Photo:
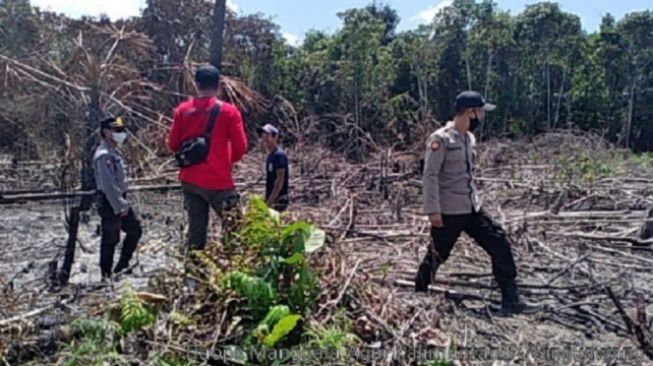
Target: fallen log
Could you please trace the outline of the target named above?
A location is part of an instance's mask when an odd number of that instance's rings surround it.
[[[69,199],[79,197],[91,196],[96,194],[95,189],[90,191],[57,192],[41,193],[13,194],[13,195],[6,194],[0,195],[0,204],[20,203],[30,201],[40,201],[62,199]],[[171,190],[180,188],[179,184],[174,184],[170,185],[163,185],[149,186],[133,187],[129,189],[130,192],[141,191]]]
[[[41,201],[61,199],[69,199],[79,197],[91,196],[96,194],[96,190],[90,190],[84,191],[80,190],[76,190],[71,192],[54,192],[32,193],[20,193],[16,194],[12,193],[4,193],[0,194],[0,204],[4,204],[21,203],[29,201]],[[173,184],[146,185],[138,186],[129,187],[128,192],[166,191],[177,190],[182,187],[178,182]],[[236,184],[237,188],[243,190],[250,188],[261,182],[260,178],[258,181]]]
[[[1,328],[13,323],[23,321],[28,319],[39,315],[51,309],[68,304],[70,302],[75,299],[74,297],[72,298],[61,301],[52,303],[46,306],[21,314],[8,318],[0,320],[0,328]]]
[[[439,287],[433,285],[429,285],[429,290],[435,292],[444,294],[446,298],[456,301],[463,300],[472,300],[485,301],[494,303],[498,304],[500,302],[489,298],[474,294],[469,293],[465,293],[453,290]],[[396,279],[394,282],[397,286],[413,288],[415,286],[414,282],[400,279]]]
[[[621,236],[614,236],[597,234],[579,233],[559,233],[555,234],[565,237],[570,237],[582,239],[595,240],[599,240],[621,242],[627,242],[637,246],[649,246],[653,244],[653,239],[647,240],[641,240],[636,238]]]

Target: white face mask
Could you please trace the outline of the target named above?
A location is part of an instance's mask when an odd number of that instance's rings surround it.
[[[113,138],[120,147],[123,143],[124,143],[127,138],[127,132],[112,132],[112,136]]]

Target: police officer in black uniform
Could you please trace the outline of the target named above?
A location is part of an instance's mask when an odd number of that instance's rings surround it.
[[[127,175],[123,158],[118,149],[125,141],[127,137],[126,128],[121,117],[104,119],[100,124],[102,139],[94,154],[93,162],[98,194],[97,208],[101,219],[101,235],[100,264],[103,281],[111,278],[114,253],[116,247],[120,240],[120,230],[124,231],[126,235],[123,243],[119,259],[113,272],[118,273],[123,271],[129,267],[129,263],[137,246],[142,234],[141,222],[136,216],[126,197],[127,189]]]

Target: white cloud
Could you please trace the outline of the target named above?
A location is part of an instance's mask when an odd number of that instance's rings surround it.
[[[293,46],[299,46],[301,43],[301,37],[295,34],[294,34],[287,32],[283,32],[282,34],[283,38],[287,41],[287,43]]]
[[[44,10],[48,10],[68,15],[74,17],[79,17],[83,15],[94,16],[98,16],[101,14],[106,14],[112,19],[125,18],[133,16],[138,16],[143,2],[138,0],[46,0],[31,0],[31,5],[39,7]]]
[[[31,0],[31,5],[36,6],[42,9],[65,14],[72,17],[80,17],[84,15],[91,16],[98,16],[101,14],[107,14],[112,20],[140,15],[140,9],[145,7],[145,0],[49,0]],[[227,7],[237,13],[241,10],[239,5],[233,0],[226,0]]]
[[[412,18],[418,20],[422,23],[428,23],[432,22],[437,13],[438,13],[445,8],[453,4],[453,0],[442,0],[437,4],[421,11],[415,16]]]
[[[235,12],[235,13],[239,13],[240,11],[240,6],[233,0],[226,0],[227,8],[228,8]]]

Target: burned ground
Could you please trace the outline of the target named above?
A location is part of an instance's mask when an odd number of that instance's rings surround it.
[[[469,365],[474,360],[500,359],[528,364],[588,364],[589,350],[620,351],[618,364],[642,364],[651,346],[647,313],[650,307],[653,256],[649,244],[637,236],[651,201],[653,170],[644,162],[630,158],[628,153],[611,150],[595,137],[550,134],[529,142],[491,142],[482,145],[478,175],[483,205],[510,235],[519,273],[520,290],[526,299],[545,304],[545,310],[535,316],[497,317],[493,311],[499,304],[499,292],[491,278],[489,257],[466,236],[460,239],[427,296],[412,293],[413,276],[428,242],[428,224],[420,213],[421,196],[419,166],[422,152],[380,152],[365,164],[352,164],[323,150],[291,154],[291,187],[294,199],[289,217],[306,219],[327,231],[327,244],[313,260],[320,273],[320,299],[311,322],[327,324],[340,308],[346,311],[354,332],[368,349],[385,350],[384,363],[409,359],[401,350],[413,353],[428,345],[451,349],[450,358]],[[146,228],[134,274],[115,284],[114,288],[99,288],[97,217],[91,213],[82,227],[70,287],[54,291],[48,285],[48,266],[65,243],[64,210],[60,201],[3,205],[0,226],[0,286],[4,287],[0,310],[1,344],[5,349],[5,358],[13,365],[46,351],[44,336],[55,337],[51,323],[64,323],[71,317],[97,312],[102,304],[116,299],[126,281],[136,289],[153,289],[152,279],[165,273],[177,273],[184,226],[181,195],[175,189],[165,193],[141,192],[132,196]],[[245,199],[263,189],[259,176],[261,154],[252,154],[239,166],[237,175]],[[148,184],[174,182],[174,172],[169,171],[152,181],[140,179]],[[219,225],[212,225],[214,240],[219,240]],[[626,317],[619,313],[617,304],[624,307]],[[639,339],[635,336],[639,328],[645,336]],[[56,360],[52,354],[41,359]]]

